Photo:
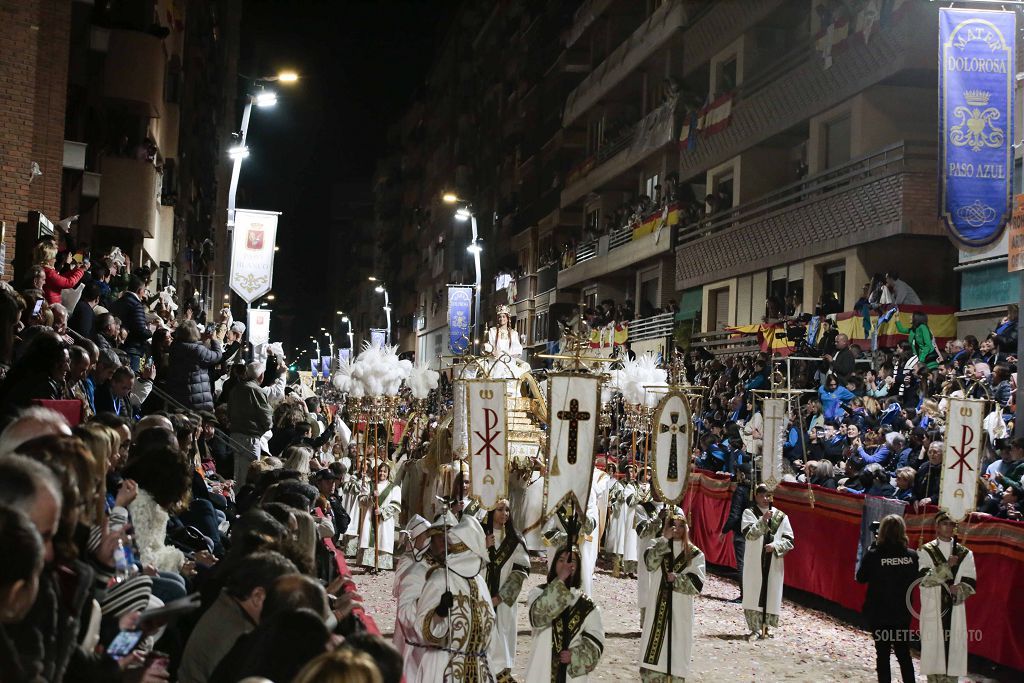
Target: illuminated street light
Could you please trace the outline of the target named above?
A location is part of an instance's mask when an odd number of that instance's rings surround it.
[[[267,108],[275,106],[277,103],[277,94],[273,91],[261,91],[254,97],[254,103],[261,108]]]
[[[247,146],[243,145],[238,145],[230,148],[228,151],[229,158],[237,162],[238,162],[248,157],[250,152]]]

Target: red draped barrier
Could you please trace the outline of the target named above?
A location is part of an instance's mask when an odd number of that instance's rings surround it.
[[[782,483],[775,493],[775,504],[789,516],[795,534],[795,547],[786,557],[785,585],[820,596],[848,608],[861,610],[866,588],[854,580],[864,496],[814,487],[811,492],[806,485]],[[1024,671],[1024,632],[1019,629],[1018,616],[1024,609],[1024,524],[977,515],[959,528],[961,541],[975,553],[979,592],[967,602],[968,627],[981,636],[968,644],[970,652],[1002,665]],[[721,529],[730,509],[732,486],[727,475],[698,471],[692,475],[684,506],[692,518],[693,539],[712,564],[736,567],[731,535],[721,536]],[[911,546],[933,539],[934,510],[916,514],[908,509],[906,519]]]
[[[333,558],[339,576],[347,577],[351,579],[351,572],[348,567],[344,554],[341,549],[336,546],[331,538],[326,538],[321,541]],[[362,623],[368,632],[375,635],[380,635],[380,632],[373,618],[361,607],[355,607],[352,612]],[[345,583],[344,587],[345,593],[357,591],[354,581]],[[318,507],[315,512],[316,517],[324,517],[322,512]]]

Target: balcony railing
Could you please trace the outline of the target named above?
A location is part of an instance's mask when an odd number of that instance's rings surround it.
[[[574,263],[580,263],[597,257],[598,253],[598,241],[589,241],[576,246],[575,259]]]
[[[664,104],[650,112],[636,123],[625,127],[610,140],[605,142],[595,155],[577,164],[568,174],[561,198],[561,205],[566,208],[601,185],[614,179],[666,145],[677,141],[677,119],[682,108],[676,100]]]
[[[140,115],[148,117],[158,117],[163,102],[165,69],[166,64],[163,41],[152,34],[136,30],[112,29],[110,33],[104,73],[104,95],[108,98],[125,104]]]
[[[900,142],[842,165],[787,185],[758,199],[715,214],[700,221],[683,227],[679,230],[677,243],[681,246],[700,238],[709,237],[736,225],[752,222],[789,207],[809,201],[828,192],[833,192],[871,178],[891,174],[902,168],[908,146],[913,150],[910,157],[928,158],[927,150],[935,148],[927,143]]]
[[[103,178],[98,206],[98,225],[139,230],[148,238],[156,235],[158,198],[161,186],[161,177],[152,162],[140,161],[130,157],[107,156],[102,158],[100,168]]]
[[[590,74],[571,92],[566,102],[563,117],[563,124],[568,127],[614,87],[646,61],[677,31],[686,26],[687,16],[682,0],[668,0],[649,17]]]
[[[934,199],[935,146],[931,143],[907,141],[895,144],[837,167],[785,186],[765,196],[679,229],[676,248],[677,290],[699,285],[708,281],[781,264],[821,252],[823,244],[830,251],[900,233],[937,234]]]
[[[630,342],[660,339],[673,335],[674,325],[674,313],[669,312],[645,318],[635,319],[629,323],[629,338]]]

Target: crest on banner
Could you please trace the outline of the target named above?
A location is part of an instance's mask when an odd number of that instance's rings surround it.
[[[763,420],[763,444],[761,470],[761,481],[773,490],[782,481],[783,471],[782,463],[785,428],[788,420],[787,415],[787,400],[782,398],[766,398],[763,402],[762,410]]]
[[[567,372],[548,374],[548,401],[550,421],[547,467],[545,482],[543,516],[546,521],[564,503],[572,501],[577,510],[586,510],[593,474],[597,429],[601,408],[600,398],[601,376]]]
[[[686,395],[677,391],[671,391],[660,400],[654,414],[652,465],[653,484],[657,497],[669,504],[681,505],[685,493],[690,472],[690,454],[692,449],[693,427],[689,402]]]
[[[498,500],[508,496],[507,404],[505,398],[505,381],[501,379],[474,379],[462,381],[467,401],[467,425],[468,457],[470,468],[470,497],[476,500],[484,510],[495,509]]]
[[[953,522],[964,521],[977,507],[977,487],[985,436],[984,423],[989,401],[981,399],[949,398],[945,438],[945,452],[943,457],[938,506],[948,514]]]

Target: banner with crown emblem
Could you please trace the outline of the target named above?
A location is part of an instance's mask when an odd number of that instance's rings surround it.
[[[467,419],[468,455],[470,470],[470,497],[478,501],[482,509],[491,510],[495,508],[499,499],[508,497],[507,407],[505,392],[505,381],[500,379],[472,379],[463,381],[466,395],[468,411]]]
[[[545,480],[543,515],[545,520],[555,513],[563,503],[572,501],[581,512],[586,509],[593,476],[597,429],[601,408],[600,398],[601,376],[570,373],[550,373],[548,377],[548,399],[550,426],[548,446],[547,473]]]
[[[673,391],[662,398],[655,410],[653,423],[654,427],[652,461],[653,486],[658,499],[674,505],[680,505],[684,497],[690,472],[690,456],[692,445],[693,427],[688,399],[684,393]]]
[[[1015,48],[1015,13],[1004,11],[940,8],[939,55],[940,214],[955,241],[966,246],[983,246],[998,240],[1012,213],[1012,187],[1014,128]]]
[[[232,238],[231,264],[229,282],[230,287],[248,304],[270,291],[273,281],[273,271],[276,240],[276,233],[280,212],[275,212],[238,209],[235,213],[235,222]]]
[[[448,285],[448,315],[449,337],[449,350],[456,355],[460,355],[465,352],[470,345],[471,312],[473,301],[473,286]]]
[[[953,398],[949,400],[945,438],[945,452],[943,456],[938,506],[947,512],[953,521],[964,521],[976,508],[978,483],[985,436],[984,421],[988,408],[988,400]]]

